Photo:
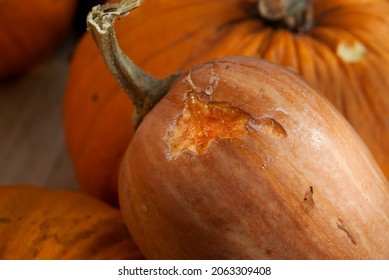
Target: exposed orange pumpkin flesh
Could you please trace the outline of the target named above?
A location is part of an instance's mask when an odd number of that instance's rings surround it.
[[[185,107],[182,114],[176,120],[167,133],[167,139],[169,147],[168,158],[173,159],[178,157],[183,150],[187,150],[197,154],[204,154],[209,148],[213,140],[220,138],[239,138],[244,136],[247,132],[247,122],[251,119],[251,115],[231,106],[227,103],[206,101],[202,101],[195,93],[192,92],[187,94]]]

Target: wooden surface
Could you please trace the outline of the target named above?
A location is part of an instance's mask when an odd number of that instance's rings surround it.
[[[65,146],[61,110],[61,105],[66,82],[70,56],[75,43],[75,36],[70,36],[54,54],[31,71],[19,79],[0,83],[0,185],[19,183],[33,184],[48,187],[57,188],[78,189],[71,163]]]

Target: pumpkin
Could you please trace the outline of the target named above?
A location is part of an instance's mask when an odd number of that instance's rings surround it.
[[[287,67],[303,76],[309,84],[336,106],[353,126],[368,146],[386,175],[389,176],[389,97],[389,81],[386,77],[389,63],[389,46],[385,39],[389,29],[389,2],[384,0],[353,0],[299,1],[312,4],[296,12],[278,19],[271,16],[270,11],[275,11],[268,6],[279,1],[260,1],[261,16],[257,10],[258,1],[233,0],[228,1],[222,0],[205,1],[201,0],[156,0],[145,1],[141,9],[133,11],[131,18],[117,23],[116,32],[122,48],[135,62],[147,72],[160,78],[178,70],[187,70],[193,65],[217,57],[238,55],[259,57]],[[122,156],[133,134],[129,118],[134,108],[104,65],[89,34],[82,38],[75,51],[70,70],[63,108],[66,141],[79,183],[84,190],[107,200],[116,198],[117,169]],[[279,16],[285,12],[273,12]],[[293,4],[297,1],[282,1]],[[303,17],[299,14],[312,15]]]
[[[70,29],[73,18],[76,10],[77,0],[42,0],[38,1],[32,0],[17,1],[13,0],[2,0],[0,3],[0,34],[0,44],[1,48],[0,57],[0,79],[4,79],[13,76],[18,75],[28,70],[54,51],[62,41]]]
[[[157,259],[389,259],[389,191],[388,182],[366,146],[352,127],[328,100],[321,96],[296,74],[278,65],[254,57],[228,57],[216,59],[193,67],[178,77],[174,75],[160,81],[139,69],[121,50],[116,40],[113,24],[118,15],[127,15],[129,11],[139,6],[139,1],[129,0],[117,5],[98,6],[89,14],[87,24],[108,67],[135,104],[134,126],[136,130],[122,161],[119,179],[119,191],[120,207],[127,225],[136,243],[146,258]]]
[[[2,240],[0,244],[0,259],[44,259],[48,260],[59,259],[139,259],[143,258],[130,236],[125,226],[120,212],[96,199],[81,193],[62,190],[55,190],[29,185],[11,185],[0,187],[0,235]]]

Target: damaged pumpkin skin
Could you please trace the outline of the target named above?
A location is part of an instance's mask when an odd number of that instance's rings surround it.
[[[290,71],[259,59],[244,57],[229,57],[215,60],[195,67],[175,81],[168,92],[145,117],[137,129],[122,162],[119,180],[119,194],[121,209],[130,232],[144,255],[150,259],[389,259],[389,190],[387,181],[363,142],[338,111],[296,75]],[[234,127],[236,133],[228,134],[227,127]]]
[[[0,259],[5,260],[86,260],[113,259],[117,260],[124,259],[144,259],[127,230],[122,217],[119,211],[94,198],[84,194],[65,190],[55,190],[29,185],[10,185],[0,187],[0,235],[2,239],[0,246]]]

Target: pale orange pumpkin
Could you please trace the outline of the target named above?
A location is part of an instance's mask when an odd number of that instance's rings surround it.
[[[55,50],[69,32],[76,10],[77,0],[39,0],[41,1],[31,0],[16,1],[14,0],[1,0],[0,5],[0,79],[3,79],[20,74],[28,70],[50,54]]]
[[[121,211],[135,241],[148,259],[389,259],[389,185],[367,148],[355,132],[329,103],[292,74],[258,59],[240,57],[218,59],[193,68],[173,83],[168,93],[144,118],[133,137],[124,158],[119,179],[119,194]]]
[[[195,0],[156,0],[144,2],[141,9],[133,11],[131,17],[117,23],[116,33],[122,48],[133,60],[147,72],[158,77],[163,77],[178,70],[187,70],[193,65],[213,58],[234,55],[255,56],[285,66],[302,75],[310,84],[335,105],[353,126],[364,140],[387,176],[389,175],[389,80],[386,76],[389,63],[389,45],[386,40],[386,35],[389,31],[389,3],[385,0],[321,0],[303,1],[312,3],[313,18],[300,18],[292,14],[278,20],[268,20],[260,16],[257,10],[258,1],[232,0],[215,0],[211,1]],[[66,137],[69,150],[81,187],[88,192],[110,201],[117,199],[117,169],[124,151],[133,134],[130,119],[133,109],[132,105],[105,67],[89,34],[85,36],[78,45],[73,58],[63,108]],[[263,1],[271,4],[278,1]],[[292,25],[297,21],[299,25]]]
[[[0,259],[110,259],[144,259],[132,240],[126,228],[121,215],[119,211],[85,194],[62,190],[55,190],[29,185],[11,185],[7,186],[0,186]]]

